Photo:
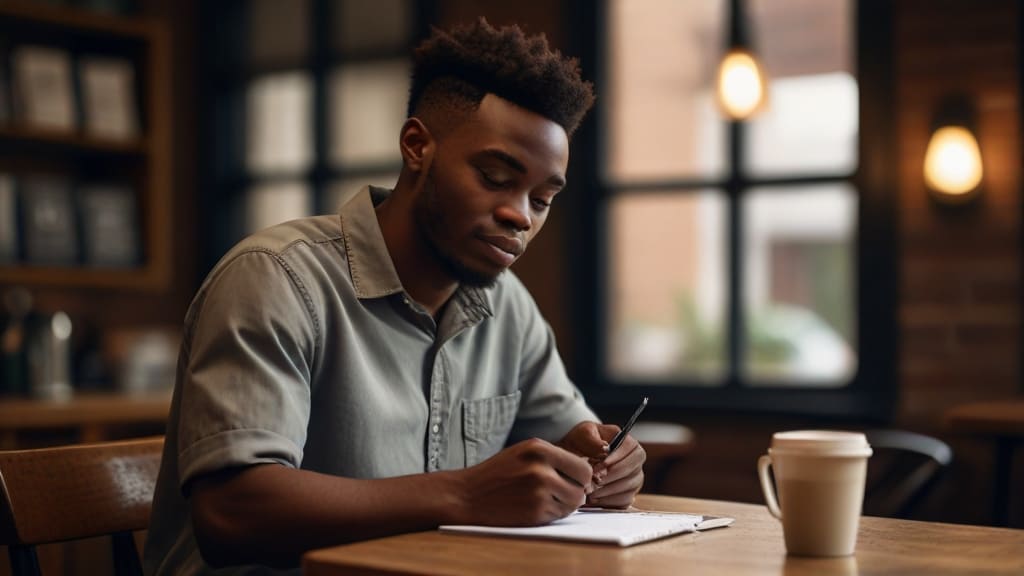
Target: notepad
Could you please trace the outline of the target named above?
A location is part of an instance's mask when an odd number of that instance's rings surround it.
[[[566,517],[546,525],[533,527],[501,527],[470,525],[440,525],[441,532],[576,541],[628,546],[686,532],[692,532],[727,526],[733,522],[733,518],[676,513],[633,510],[625,511],[594,509],[581,509]]]

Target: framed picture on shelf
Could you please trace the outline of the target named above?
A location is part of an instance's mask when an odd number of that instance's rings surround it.
[[[76,127],[75,112],[75,99],[71,71],[70,55],[66,50],[36,45],[22,45],[13,50],[11,59],[12,69],[11,81],[14,88],[16,116],[21,123],[29,127],[47,130],[74,131]]]
[[[84,257],[86,265],[98,267],[131,267],[139,264],[140,256],[137,207],[134,190],[128,187],[112,185],[88,185],[80,188],[79,193],[83,231]]]
[[[46,175],[31,175],[20,179],[19,194],[24,227],[25,259],[28,264],[46,266],[71,266],[77,264],[79,250],[75,204],[70,182],[62,177]]]
[[[126,140],[138,137],[139,127],[135,90],[135,73],[133,64],[129,59],[92,56],[86,56],[79,59],[79,74],[82,90],[85,133],[100,138]]]
[[[17,201],[13,176],[0,173],[0,264],[12,264],[18,260],[18,246]]]

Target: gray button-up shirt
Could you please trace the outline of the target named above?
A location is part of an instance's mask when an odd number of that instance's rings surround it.
[[[509,443],[535,436],[556,441],[582,420],[597,420],[565,373],[550,330],[522,283],[511,273],[502,274],[493,289],[459,287],[438,322],[406,294],[394,268],[376,218],[373,200],[381,201],[387,190],[363,190],[342,207],[340,215],[300,219],[262,231],[233,248],[208,276],[189,309],[145,558],[147,574],[210,574],[198,553],[186,498],[190,480],[227,467],[272,463],[353,478],[378,478],[471,466],[493,455]],[[230,573],[270,573],[267,569],[249,566]]]

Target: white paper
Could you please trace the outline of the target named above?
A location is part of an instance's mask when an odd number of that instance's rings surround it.
[[[579,510],[564,518],[543,526],[531,527],[502,527],[467,525],[440,525],[441,532],[464,533],[605,543],[628,546],[672,535],[728,525],[732,522],[731,518],[660,512],[597,510]]]

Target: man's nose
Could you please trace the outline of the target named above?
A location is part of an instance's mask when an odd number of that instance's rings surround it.
[[[530,209],[530,200],[528,195],[520,195],[508,196],[495,210],[495,216],[499,223],[513,228],[517,231],[525,232],[531,229],[532,223]]]

